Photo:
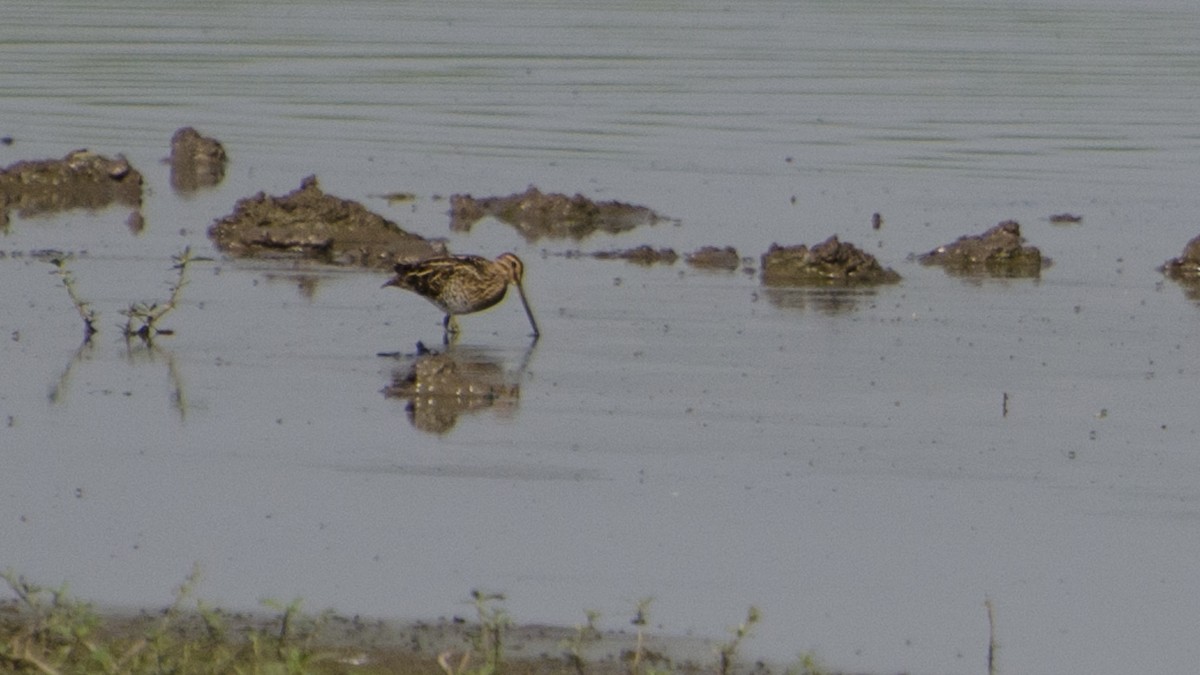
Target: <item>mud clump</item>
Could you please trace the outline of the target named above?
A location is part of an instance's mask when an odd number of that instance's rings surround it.
[[[0,171],[0,229],[8,227],[11,210],[23,218],[80,208],[87,209],[100,209],[116,203],[134,208],[127,223],[136,231],[142,227],[141,213],[143,176],[121,155],[110,158],[82,149],[71,152],[61,159],[17,162]]]
[[[469,195],[457,194],[451,196],[451,231],[469,231],[475,223],[489,216],[513,226],[529,242],[543,238],[580,240],[596,232],[617,233],[628,231],[642,225],[652,225],[667,219],[646,207],[616,201],[596,202],[578,194],[572,197],[557,193],[546,194],[531,186],[523,193],[502,197],[475,198]]]
[[[1196,285],[1200,285],[1200,236],[1196,236],[1186,244],[1181,256],[1168,260],[1158,270],[1172,280]]]
[[[719,248],[715,246],[705,246],[693,252],[685,255],[685,262],[690,266],[701,269],[734,271],[739,267],[741,261],[735,248],[730,246]]]
[[[233,212],[217,221],[208,229],[208,235],[218,249],[237,257],[291,257],[317,260],[325,263],[389,269],[399,262],[410,262],[447,253],[444,245],[405,231],[396,224],[371,212],[359,203],[326,195],[320,188],[314,175],[303,180],[300,188],[281,197],[269,196],[262,193],[237,201]]]
[[[677,252],[670,248],[655,249],[648,245],[642,245],[634,248],[606,251],[600,251],[589,254],[594,258],[605,260],[613,259],[622,260],[636,264],[646,266],[657,264],[673,265],[678,258]]]
[[[866,286],[898,283],[902,279],[900,275],[889,268],[884,268],[874,257],[851,244],[840,242],[835,234],[825,241],[810,248],[803,245],[784,247],[774,243],[761,258],[762,284],[771,286]]]
[[[223,145],[214,138],[204,136],[191,127],[184,127],[177,130],[171,139],[170,172],[170,182],[176,193],[189,194],[200,189],[218,185],[224,179],[227,162],[227,156]]]
[[[939,247],[917,258],[924,265],[942,265],[948,273],[974,276],[979,275],[1012,278],[1039,276],[1042,269],[1049,266],[1051,262],[1048,258],[1044,258],[1036,247],[1024,245],[1025,240],[1020,233],[1020,225],[1014,220],[1001,223],[980,235],[961,237],[953,243]]]
[[[1067,225],[1068,224],[1077,224],[1081,223],[1083,219],[1082,216],[1070,213],[1061,213],[1057,214],[1053,214],[1049,216],[1049,221],[1053,224]]]

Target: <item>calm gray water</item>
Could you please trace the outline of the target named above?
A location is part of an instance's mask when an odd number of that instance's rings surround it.
[[[506,592],[515,619],[571,624],[596,608],[610,627],[625,627],[638,599],[653,595],[652,618],[663,632],[721,636],[755,603],[765,615],[747,651],[782,662],[810,649],[829,667],[857,672],[983,673],[988,629],[983,600],[995,602],[1001,667],[1011,673],[1194,672],[1200,581],[1200,463],[1197,416],[1200,308],[1154,269],[1198,233],[1200,6],[1180,0],[1002,2],[568,2],[7,2],[0,31],[0,137],[0,164],[61,156],[77,147],[126,156],[147,176],[146,232],[131,236],[119,209],[13,221],[0,258],[0,564],[101,603],[157,607],[198,561],[206,602],[252,608],[258,597],[305,598],[307,608],[413,619],[465,613],[470,588]],[[463,350],[510,373],[520,397],[465,414],[442,435],[413,427],[401,402],[381,395],[398,363],[375,355],[438,340],[440,315],[420,299],[382,289],[377,273],[226,261],[206,242],[205,229],[244,195],[289,192],[313,172],[325,188],[463,252],[521,254],[544,338],[531,350],[515,303],[464,320]],[[729,245],[756,259],[772,242],[812,244],[834,233],[867,249],[905,276],[903,284],[860,296],[765,292],[753,276],[557,257],[568,248]],[[445,195],[507,195],[528,187],[641,203],[679,220],[620,236],[529,243],[494,221],[451,235]],[[907,258],[1010,217],[1056,263],[1038,281],[963,282]],[[218,260],[198,265],[157,351],[127,350],[116,328],[129,301],[165,298],[172,256],[186,245]],[[171,193],[164,164],[172,131],[186,124],[223,140],[233,160],[223,185],[185,200]],[[46,247],[87,253],[72,264],[82,292],[102,314],[99,340],[78,354],[80,324],[47,264],[13,254]],[[372,194],[413,191],[416,202],[392,206]],[[1051,226],[1049,214],[1080,213],[1079,226]]]

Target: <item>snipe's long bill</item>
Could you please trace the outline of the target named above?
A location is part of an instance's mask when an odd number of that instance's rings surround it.
[[[399,263],[395,265],[396,275],[384,284],[411,291],[423,297],[446,313],[443,323],[447,336],[459,333],[456,316],[478,312],[495,306],[504,299],[509,283],[516,287],[535,338],[541,335],[522,286],[524,266],[521,260],[513,253],[503,253],[494,260],[474,255],[459,255],[431,258],[413,263]]]

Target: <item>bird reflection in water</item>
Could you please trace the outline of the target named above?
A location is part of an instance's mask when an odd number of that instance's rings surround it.
[[[423,432],[445,434],[456,425],[460,415],[489,409],[502,417],[511,417],[515,412],[520,397],[520,382],[533,347],[527,349],[518,368],[509,372],[494,351],[451,344],[443,352],[432,351],[419,342],[415,353],[395,356],[406,363],[393,371],[391,382],[383,390],[385,397],[407,399],[406,410],[411,424]]]

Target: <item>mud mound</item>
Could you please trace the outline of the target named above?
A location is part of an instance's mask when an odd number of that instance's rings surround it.
[[[1176,281],[1200,284],[1200,236],[1196,236],[1186,244],[1181,256],[1167,261],[1158,269],[1168,277]]]
[[[446,253],[445,245],[402,230],[398,225],[371,212],[359,203],[327,195],[320,189],[315,175],[303,179],[301,188],[281,197],[268,196],[262,193],[237,201],[233,213],[216,221],[208,230],[208,236],[220,250],[237,257],[291,257],[312,259],[328,263],[389,269],[398,262],[410,262]]]
[[[945,245],[919,256],[919,261],[926,265],[941,265],[950,273],[956,274],[994,276],[1011,278],[1020,277],[1038,277],[1043,268],[1049,266],[1051,260],[1043,257],[1036,247],[1024,245],[1025,241],[1020,232],[1020,225],[1014,220],[1001,223],[980,235],[961,237],[953,243]]]
[[[704,246],[695,251],[685,255],[685,262],[690,266],[701,269],[726,270],[732,271],[737,269],[741,262],[736,249],[730,246],[722,248],[714,246]]]
[[[27,217],[79,208],[98,209],[114,204],[120,204],[139,209],[142,202],[143,177],[121,154],[113,159],[83,149],[71,152],[61,159],[17,162],[0,171],[0,229],[8,226],[11,211],[15,210],[20,217]],[[141,213],[135,210],[129,221],[131,227],[136,230],[141,228]]]
[[[203,136],[192,127],[184,127],[177,130],[171,139],[170,172],[170,180],[173,190],[184,195],[203,188],[215,186],[224,179],[227,161],[227,155],[221,143],[215,139]]]
[[[810,248],[803,245],[786,247],[774,243],[761,259],[762,271],[762,284],[770,286],[828,286],[832,285],[853,286],[891,284],[901,281],[900,275],[889,268],[882,267],[875,257],[864,252],[852,244],[840,242],[835,235],[825,241]]]
[[[642,225],[652,225],[666,219],[649,208],[615,201],[595,202],[579,194],[569,197],[563,194],[545,194],[532,186],[523,193],[502,197],[475,198],[469,195],[457,194],[451,196],[451,230],[468,232],[477,221],[489,216],[511,225],[529,242],[543,238],[580,240],[596,232],[620,233]]]
[[[656,264],[664,264],[671,265],[679,259],[679,253],[674,252],[674,249],[656,249],[648,244],[643,244],[629,249],[615,249],[611,251],[596,251],[588,253],[581,251],[566,251],[566,257],[577,258],[588,257],[598,259],[598,261],[623,261],[646,266]]]

